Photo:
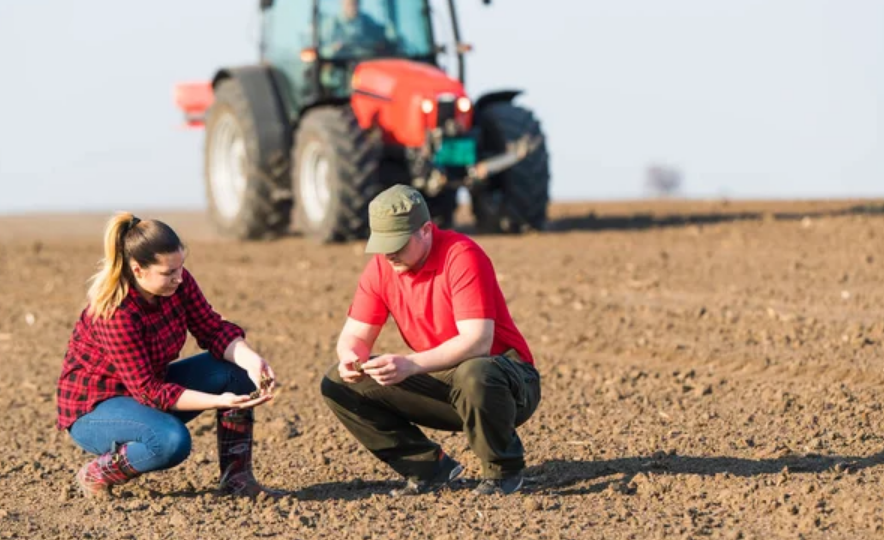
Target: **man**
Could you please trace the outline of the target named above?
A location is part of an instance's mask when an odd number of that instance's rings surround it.
[[[431,221],[426,202],[417,189],[397,184],[378,195],[368,206],[371,232],[365,252],[375,254],[364,269],[337,344],[338,364],[327,371],[320,388],[330,409],[362,445],[408,480],[405,486],[390,493],[397,496],[432,492],[444,486],[461,474],[464,468],[424,435],[418,426],[465,433],[471,448],[482,463],[482,481],[475,491],[479,494],[510,494],[522,488],[525,451],[515,429],[530,418],[541,400],[540,379],[528,346],[510,316],[490,259],[476,243],[463,234],[437,228]],[[371,350],[389,314],[412,353],[371,355]]]
[[[385,52],[390,46],[384,27],[369,16],[360,11],[359,0],[342,0],[342,14],[336,17],[325,19],[322,25],[321,39],[323,56],[329,57],[344,56],[365,56]]]

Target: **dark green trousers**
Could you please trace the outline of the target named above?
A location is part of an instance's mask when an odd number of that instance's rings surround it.
[[[423,426],[439,430],[465,432],[470,446],[482,463],[484,478],[500,479],[516,473],[525,467],[524,449],[516,429],[532,416],[541,399],[540,376],[533,366],[522,361],[514,350],[504,355],[474,358],[465,361],[454,368],[428,374],[415,375],[396,385],[381,386],[368,376],[356,383],[345,383],[339,376],[337,363],[330,368],[321,382],[321,392],[331,410],[362,445],[404,477],[422,479],[430,478],[441,448],[438,444],[428,439],[418,426]]]

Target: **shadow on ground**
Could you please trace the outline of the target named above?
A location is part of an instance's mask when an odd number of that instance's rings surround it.
[[[529,479],[526,491],[533,492],[549,491],[561,495],[576,495],[603,491],[613,484],[624,490],[629,490],[628,484],[638,473],[711,476],[721,474],[727,474],[738,477],[748,477],[780,473],[786,469],[791,474],[835,472],[856,472],[866,468],[884,464],[884,451],[867,457],[806,455],[767,459],[749,459],[726,457],[709,457],[666,455],[659,455],[595,461],[578,461],[552,460],[525,471]],[[608,480],[587,486],[575,485],[601,479]]]
[[[825,456],[818,455],[792,456],[770,459],[750,459],[727,457],[709,457],[666,455],[642,456],[609,460],[585,461],[552,460],[526,470],[526,482],[523,493],[551,493],[559,495],[579,495],[602,492],[612,485],[623,491],[629,491],[628,485],[638,473],[709,476],[727,474],[738,477],[748,477],[781,473],[786,469],[791,474],[835,472],[856,472],[865,468],[884,464],[884,452],[865,457]],[[402,482],[366,481],[355,479],[347,482],[329,482],[306,487],[290,494],[301,500],[356,500],[369,498],[375,495],[385,495]],[[450,488],[454,491],[469,491],[478,484],[478,479],[464,479],[457,482]],[[587,486],[577,486],[582,483],[603,480]]]
[[[572,216],[549,220],[547,230],[550,232],[562,232],[579,230],[588,231],[629,230],[642,230],[655,228],[678,227],[736,222],[771,220],[784,221],[799,221],[805,218],[817,218],[859,215],[884,215],[884,204],[864,204],[837,209],[802,212],[767,212],[761,211],[729,213],[725,211],[708,213],[656,215],[651,214],[613,215],[599,216],[592,212],[583,216]]]

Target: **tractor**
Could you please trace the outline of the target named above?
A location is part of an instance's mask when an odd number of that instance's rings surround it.
[[[472,48],[461,40],[454,0],[446,0],[452,44],[437,41],[431,0],[260,0],[261,20],[260,57],[258,64],[219,68],[211,81],[176,84],[174,100],[189,127],[205,130],[204,149],[205,187],[211,221],[221,235],[240,240],[270,239],[295,229],[321,244],[361,239],[368,236],[368,204],[374,196],[393,184],[409,184],[423,193],[434,221],[442,228],[452,228],[460,187],[468,191],[477,231],[481,233],[521,233],[545,228],[550,175],[545,137],[533,112],[513,102],[522,91],[501,89],[471,100],[464,88],[464,57]],[[456,74],[446,73],[445,59]]]

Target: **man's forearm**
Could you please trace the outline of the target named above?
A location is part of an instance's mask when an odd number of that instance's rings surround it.
[[[370,355],[371,345],[366,342],[362,339],[353,335],[348,335],[340,338],[337,344],[336,350],[339,360],[349,361],[358,360],[361,362],[367,361]]]
[[[468,359],[483,356],[490,354],[490,343],[458,335],[432,349],[407,355],[418,368],[418,373],[427,373],[451,368],[456,366]]]

